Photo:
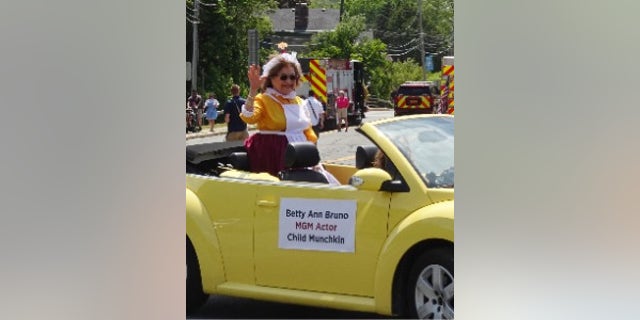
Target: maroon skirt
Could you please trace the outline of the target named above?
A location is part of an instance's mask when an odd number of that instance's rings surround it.
[[[256,173],[267,172],[277,177],[279,172],[283,170],[285,166],[285,154],[288,142],[286,135],[270,134],[262,134],[258,132],[246,139],[244,143],[248,155],[251,171]]]

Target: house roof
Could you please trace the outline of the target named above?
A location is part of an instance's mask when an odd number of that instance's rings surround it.
[[[323,31],[334,30],[339,23],[340,13],[338,9],[308,9],[308,23],[306,31],[316,32]],[[295,28],[295,10],[290,9],[279,9],[272,13],[268,14],[268,15],[272,22],[274,32],[286,31],[293,32]]]

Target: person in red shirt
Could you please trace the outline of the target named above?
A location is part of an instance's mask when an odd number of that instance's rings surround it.
[[[345,92],[341,89],[337,98],[336,99],[338,132],[342,131],[341,130],[342,124],[342,119],[344,120],[345,128],[345,132],[349,131],[348,130],[348,116],[349,98],[345,96]]]

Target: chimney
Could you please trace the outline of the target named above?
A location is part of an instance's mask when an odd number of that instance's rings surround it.
[[[309,10],[307,4],[308,3],[297,3],[295,9],[295,23],[294,30],[306,30],[308,26],[308,18]]]

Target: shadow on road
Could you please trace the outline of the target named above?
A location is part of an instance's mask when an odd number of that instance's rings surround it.
[[[248,319],[252,318],[259,319],[359,319],[395,319],[371,313],[367,313],[344,311],[331,309],[302,306],[289,304],[260,301],[255,300],[214,295],[210,297],[206,304],[195,314],[186,319]]]

